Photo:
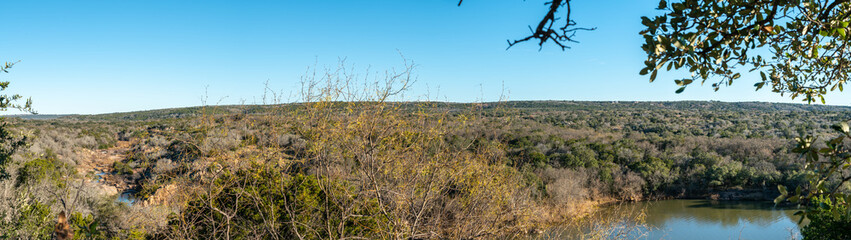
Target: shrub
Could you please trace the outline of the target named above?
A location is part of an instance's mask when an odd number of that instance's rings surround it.
[[[45,224],[54,222],[50,215],[50,209],[49,205],[43,204],[30,198],[19,205],[16,213],[13,217],[11,222],[0,222],[0,234],[0,238],[5,239],[49,239],[51,235],[53,228],[52,224]]]
[[[128,164],[121,161],[117,161],[113,163],[113,170],[114,170],[116,174],[122,175],[126,175],[134,173],[133,172],[133,170]]]
[[[818,197],[814,199],[813,205],[818,206],[815,211],[807,215],[810,221],[802,230],[802,234],[805,240],[821,240],[844,239],[851,239],[851,214],[847,214],[849,210],[846,205],[836,204],[827,197]]]
[[[30,186],[39,181],[44,180],[57,186],[60,186],[65,183],[60,179],[73,173],[73,168],[58,160],[55,155],[48,155],[42,158],[38,158],[24,163],[18,170],[16,186]]]
[[[254,164],[249,168],[235,170],[226,170],[211,181],[211,189],[197,195],[190,200],[182,213],[170,222],[172,229],[177,229],[172,234],[187,234],[178,237],[197,238],[221,238],[226,235],[233,238],[265,238],[288,239],[305,238],[309,239],[332,238],[341,238],[348,236],[376,237],[377,210],[373,203],[360,204],[352,201],[357,207],[328,204],[329,195],[320,186],[319,181],[325,181],[314,176],[299,174],[288,176],[274,166]],[[335,226],[335,231],[324,231],[326,223]],[[348,188],[342,183],[331,183],[337,188]],[[211,218],[197,218],[202,216],[210,216]]]
[[[195,145],[186,141],[176,140],[170,143],[167,148],[167,152],[164,157],[180,162],[193,161],[198,158],[202,156],[201,150]]]

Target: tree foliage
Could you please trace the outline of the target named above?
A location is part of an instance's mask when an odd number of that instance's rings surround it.
[[[640,74],[649,75],[652,82],[660,71],[687,70],[691,75],[674,81],[679,87],[677,94],[694,82],[704,83],[710,81],[716,91],[723,86],[729,86],[747,72],[759,72],[760,80],[754,85],[757,90],[767,85],[776,93],[794,98],[801,97],[807,102],[824,101],[823,94],[837,89],[842,91],[851,70],[851,48],[848,34],[851,17],[851,2],[840,0],[799,1],[795,0],[736,0],[728,1],[688,0],[669,3],[661,0],[658,7],[665,14],[651,18],[642,17],[641,22],[647,28],[641,32],[645,41],[642,47],[648,57]]]
[[[7,126],[7,122],[3,121],[0,125],[0,179],[6,178],[10,175],[5,170],[7,163],[15,152],[26,143],[26,136],[19,137],[9,131],[9,127]],[[31,99],[27,99],[25,103],[22,105],[17,102],[23,97],[17,94],[10,95],[5,94],[0,94],[0,111],[5,111],[10,108],[28,112],[33,112]],[[8,73],[9,69],[16,63],[7,62],[0,66],[0,73]],[[9,81],[0,81],[0,92],[5,91],[8,87],[10,83]]]
[[[805,168],[810,171],[807,185],[797,187],[793,192],[782,185],[778,186],[781,195],[775,199],[775,203],[780,203],[787,200],[807,207],[795,214],[802,216],[801,221],[806,217],[812,221],[803,232],[807,239],[847,239],[847,227],[839,227],[851,225],[851,195],[848,191],[845,184],[851,180],[851,173],[847,170],[851,165],[851,152],[845,143],[846,139],[851,138],[851,128],[847,122],[842,122],[832,127],[840,136],[825,141],[823,147],[816,144],[816,138],[812,136],[797,138],[797,147],[792,151],[802,155],[806,160]]]
[[[9,109],[15,109],[30,113],[36,113],[32,108],[32,103],[31,98],[27,98],[25,102],[21,105],[18,101],[23,98],[21,95],[15,94],[10,95],[8,94],[0,94],[0,111],[5,111]],[[8,70],[12,68],[16,63],[10,62],[6,62],[2,65],[0,65],[0,73],[8,73]],[[10,83],[9,81],[0,81],[0,91],[5,91],[8,87]]]
[[[668,71],[685,70],[691,73],[674,81],[681,87],[675,91],[680,94],[689,85],[695,82],[705,83],[709,81],[716,91],[724,86],[728,86],[748,72],[759,72],[760,80],[753,86],[758,90],[767,85],[775,92],[795,98],[801,97],[806,102],[824,101],[823,96],[829,91],[838,90],[842,91],[851,71],[851,50],[849,45],[851,16],[851,2],[843,0],[817,0],[811,1],[789,0],[740,0],[726,1],[694,0],[672,1],[661,0],[657,9],[665,13],[654,17],[641,17],[641,23],[647,28],[640,32],[645,41],[642,47],[648,57],[640,74],[649,76],[651,82],[655,80],[660,70]],[[550,42],[563,49],[569,48],[566,43],[575,43],[574,36],[577,31],[595,29],[579,27],[571,16],[570,0],[545,1],[548,10],[534,28],[530,26],[530,36],[508,42],[509,48],[515,44],[537,39],[539,47]]]

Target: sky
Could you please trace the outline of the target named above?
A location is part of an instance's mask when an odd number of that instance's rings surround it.
[[[646,101],[710,100],[731,101],[801,102],[765,90],[753,91],[758,76],[747,75],[717,93],[709,86],[691,86],[679,95],[672,79],[686,77],[688,73],[677,72],[662,74],[652,83],[638,74],[646,57],[640,47],[642,43],[640,17],[660,15],[655,0],[590,1],[582,0],[573,1],[573,17],[582,27],[597,27],[594,31],[577,33],[576,40],[581,41],[565,51],[551,45],[541,48],[532,42],[507,49],[506,40],[524,37],[529,33],[528,26],[536,24],[547,10],[542,0],[467,0],[460,6],[453,0],[411,1],[376,0],[372,1],[128,1],[80,0],[76,1],[4,1],[0,13],[0,61],[18,62],[8,74],[0,74],[0,80],[12,82],[7,92],[32,97],[35,109],[42,114],[91,114],[219,104],[260,104],[266,86],[290,100],[301,90],[300,79],[309,67],[335,66],[340,59],[361,72],[378,73],[403,64],[402,56],[415,64],[417,80],[402,100],[434,100],[460,102],[494,101],[505,95],[510,100]],[[851,95],[838,93],[828,94],[827,103],[833,105],[851,105]]]

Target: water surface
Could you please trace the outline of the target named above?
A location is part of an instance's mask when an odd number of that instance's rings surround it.
[[[617,212],[632,211],[643,209],[646,215],[645,219],[648,226],[640,239],[751,239],[755,240],[768,239],[800,239],[799,225],[797,223],[800,217],[792,215],[796,210],[788,208],[776,208],[772,202],[693,200],[665,200],[645,202],[629,203],[614,206],[607,210]]]
[[[137,191],[131,190],[127,190],[125,191],[120,193],[117,200],[119,202],[125,203],[129,205],[131,205],[135,204],[137,200],[136,195]]]

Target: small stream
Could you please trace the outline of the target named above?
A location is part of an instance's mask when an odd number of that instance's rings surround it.
[[[103,176],[107,173],[103,172],[99,172],[95,174],[96,178],[95,181],[96,183],[100,183],[103,179]]]
[[[120,192],[118,197],[116,201],[130,205],[131,205],[135,204],[138,199],[135,195],[139,192],[138,191],[130,189]],[[98,172],[95,174],[96,178],[94,181],[95,183],[99,183],[104,180],[104,176],[108,173],[102,172]]]
[[[127,190],[125,191],[120,193],[118,198],[117,201],[131,205],[135,204],[138,199],[135,195],[138,191],[131,190]]]

